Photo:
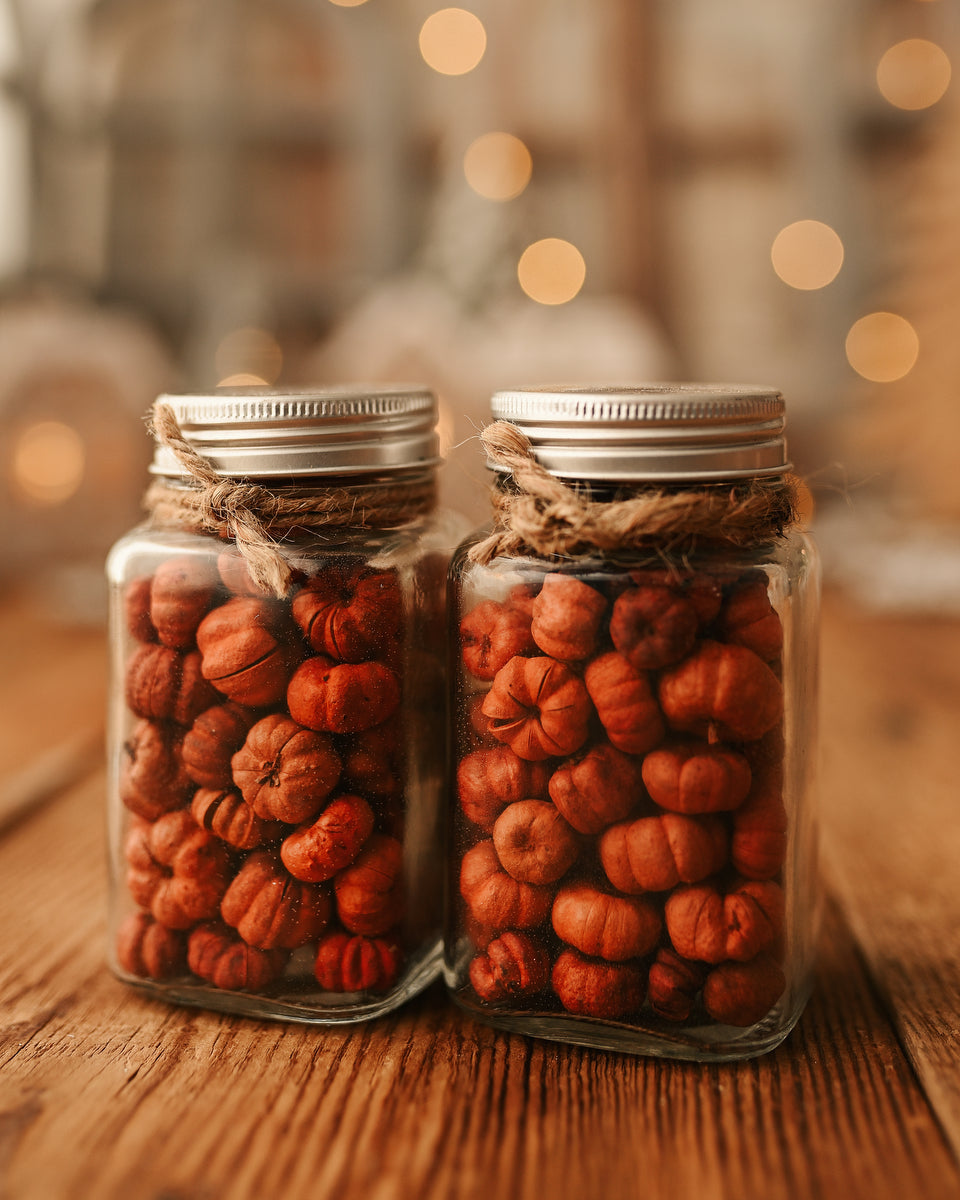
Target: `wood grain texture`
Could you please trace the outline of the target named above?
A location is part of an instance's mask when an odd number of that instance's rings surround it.
[[[37,759],[52,747],[102,739],[105,722],[107,662],[102,630],[43,622],[27,602],[0,603],[0,662],[4,671],[0,691],[0,783],[9,785],[15,773],[35,770]]]
[[[832,596],[824,621],[823,663],[824,776],[822,802],[825,873],[838,897],[930,1100],[956,1152],[960,1157],[960,772],[960,622],[870,616]]]
[[[102,774],[89,774],[0,835],[0,1193],[3,1200],[261,1200],[407,1200],[642,1198],[646,1200],[877,1200],[960,1196],[955,1115],[960,1076],[957,1036],[958,971],[954,760],[959,628],[865,618],[832,600],[825,619],[824,722],[824,849],[831,892],[816,990],[799,1027],[777,1052],[745,1064],[696,1066],[579,1049],[495,1032],[450,1007],[437,987],[390,1019],[328,1030],[257,1022],[163,1005],[114,980],[103,965],[106,894]],[[102,664],[79,678],[71,673],[79,660],[92,665],[94,642],[76,653],[39,631],[31,651],[29,621],[21,618],[18,670],[42,660],[44,689],[58,695],[62,714],[93,713],[102,691]],[[15,725],[36,729],[36,710],[9,701],[3,715],[17,750],[0,771],[0,783],[42,758],[45,745],[18,740]]]
[[[196,1200],[218,1197],[436,1198],[633,1196],[744,1200],[824,1196],[860,1197],[951,1196],[960,1192],[960,1174],[873,991],[838,911],[831,907],[818,989],[797,1032],[774,1054],[740,1065],[693,1066],[584,1050],[494,1032],[450,1008],[437,988],[391,1019],[340,1029],[313,1029],[249,1021],[165,1006],[113,980],[103,967],[104,873],[101,831],[102,780],[98,775],[23,823],[0,843],[0,993],[6,998],[0,1046],[0,1163],[11,1199]]]

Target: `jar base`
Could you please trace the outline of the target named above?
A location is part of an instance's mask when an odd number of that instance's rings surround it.
[[[778,1005],[760,1022],[748,1028],[714,1024],[681,1030],[649,1026],[629,1025],[566,1013],[532,1013],[512,1014],[486,1010],[456,994],[451,994],[458,1007],[489,1026],[509,1032],[591,1048],[635,1055],[694,1062],[734,1062],[756,1057],[770,1052],[783,1042],[795,1026],[802,1012],[806,997],[787,1012]]]
[[[274,989],[274,994],[251,994],[220,989],[207,984],[182,979],[157,981],[127,973],[114,962],[110,964],[112,972],[119,980],[154,998],[170,1003],[256,1019],[325,1026],[364,1022],[392,1012],[423,991],[441,975],[442,949],[438,943],[412,962],[397,985],[387,993],[321,993],[305,979],[303,993],[300,999],[287,980],[285,990]]]

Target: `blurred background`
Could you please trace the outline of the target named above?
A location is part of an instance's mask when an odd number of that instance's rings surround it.
[[[0,591],[32,578],[71,616],[100,617],[102,559],[112,540],[137,520],[151,447],[142,418],[158,391],[235,383],[418,381],[441,395],[445,500],[479,522],[485,511],[483,468],[473,436],[486,419],[490,391],[513,383],[682,379],[771,384],[787,395],[791,454],[810,487],[805,506],[819,527],[831,576],[878,605],[960,611],[960,110],[952,69],[960,60],[960,14],[953,0],[483,0],[446,9],[429,0],[0,0]]]

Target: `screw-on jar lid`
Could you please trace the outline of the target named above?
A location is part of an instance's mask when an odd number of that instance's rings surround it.
[[[438,465],[437,400],[427,388],[403,385],[341,386],[276,390],[267,388],[223,388],[204,395],[169,395],[159,398],[172,407],[185,440],[222,475],[255,478],[382,473]],[[159,444],[150,469],[153,474],[174,477],[187,474],[171,450]]]
[[[785,407],[781,394],[774,389],[752,386],[666,383],[600,387],[574,386],[520,388],[497,392],[490,401],[494,417],[516,424],[529,439],[537,461],[551,473],[564,478],[613,482],[717,480],[779,475],[789,468],[784,435]],[[495,470],[506,469],[489,462]]]

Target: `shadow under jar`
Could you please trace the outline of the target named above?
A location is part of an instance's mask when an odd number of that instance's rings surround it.
[[[162,396],[153,415],[158,440],[147,503],[152,517],[114,546],[109,558],[113,667],[109,759],[109,822],[112,878],[111,965],[119,977],[172,1001],[256,1016],[323,1023],[361,1020],[393,1009],[437,977],[441,961],[439,838],[446,686],[444,579],[460,523],[435,508],[436,400],[420,388],[314,390],[221,389],[208,396]]]
[[[499,1028],[591,1046],[691,1060],[740,1059],[773,1049],[796,1024],[809,991],[819,912],[813,803],[819,569],[815,549],[794,523],[795,493],[786,458],[782,396],[756,388],[668,385],[615,389],[518,389],[493,397],[494,423],[482,436],[496,481],[494,523],[462,542],[451,565],[454,765],[448,845],[447,984],[457,1004]]]

